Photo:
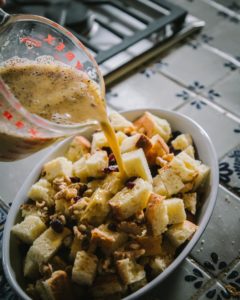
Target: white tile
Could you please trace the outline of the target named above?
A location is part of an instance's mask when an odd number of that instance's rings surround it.
[[[180,112],[187,115],[197,122],[203,127],[209,135],[212,140],[219,158],[221,157],[234,147],[238,145],[240,140],[240,134],[235,130],[238,128],[239,124],[235,121],[231,119],[205,102],[198,98],[196,98],[191,101],[179,109],[179,113]]]

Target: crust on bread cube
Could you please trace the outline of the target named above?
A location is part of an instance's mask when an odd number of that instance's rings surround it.
[[[105,220],[107,216],[110,211],[110,207],[108,202],[111,197],[111,194],[107,191],[103,189],[99,188],[92,194],[92,195],[90,200],[82,216],[81,217],[81,222],[86,222],[92,225],[97,226],[103,223]]]
[[[109,224],[103,224],[96,228],[91,231],[92,235],[92,241],[97,243],[100,247],[103,253],[107,255],[109,255],[114,251],[125,243],[127,239],[127,235],[125,233],[121,232],[115,232],[111,231],[108,227]]]
[[[73,172],[74,176],[75,176],[79,177],[81,181],[86,182],[88,176],[88,169],[86,163],[86,159],[87,161],[88,156],[81,157],[78,161],[74,162],[73,167]]]
[[[43,169],[43,173],[45,178],[50,181],[57,177],[61,177],[61,176],[65,177],[69,177],[72,176],[72,162],[70,161],[65,157],[59,157],[57,158],[52,160],[44,164]]]
[[[74,261],[77,253],[78,252],[82,250],[82,239],[79,239],[76,235],[73,240],[70,248],[70,252],[69,257],[71,261]]]
[[[135,128],[133,124],[124,117],[118,113],[116,112],[112,112],[109,116],[110,122],[115,131],[121,131],[125,133],[130,133],[135,130]]]
[[[152,193],[149,199],[145,214],[145,217],[147,225],[148,230],[151,235],[156,236],[160,235],[167,230],[167,226],[169,221],[168,218],[167,208],[164,201],[165,197]]]
[[[165,168],[163,168],[159,170],[159,174],[164,184],[167,191],[167,196],[169,197],[180,192],[184,186],[184,184],[182,181],[180,176],[176,174],[174,170],[171,168],[163,167]]]
[[[54,204],[53,197],[53,191],[51,187],[51,185],[49,181],[43,178],[42,177],[39,181],[34,184],[33,184],[28,193],[28,197],[34,201],[36,201],[40,202],[45,201],[47,205],[47,206],[51,206]]]
[[[136,125],[137,130],[141,132],[142,134],[143,132],[150,138],[156,134],[158,134],[167,142],[169,139],[171,134],[171,130],[170,125],[167,120],[163,119],[152,114],[148,112],[145,112],[141,117],[134,122],[135,127]]]
[[[168,192],[166,188],[160,175],[159,174],[157,175],[153,178],[153,189],[154,193],[164,196],[167,196],[168,194]]]
[[[178,198],[172,198],[164,200],[167,207],[169,222],[169,224],[174,224],[184,222],[182,221],[186,220],[186,215],[184,207],[184,203],[182,199]]]
[[[108,167],[108,156],[106,151],[97,151],[89,157],[86,161],[87,170],[88,176],[96,178],[100,178],[104,176],[104,174],[103,170]]]
[[[146,154],[147,159],[149,164],[151,165],[156,164],[156,159],[157,157],[161,157],[167,154],[169,154],[169,148],[162,137],[158,134],[156,134],[150,139],[152,146]]]
[[[186,182],[191,181],[198,176],[198,166],[200,165],[200,161],[198,161],[189,156],[186,152],[183,151],[176,156],[175,156],[169,164],[180,177],[182,178],[183,182]]]
[[[128,177],[134,177],[132,176],[140,177],[149,182],[152,183],[152,176],[144,153],[142,149],[138,149],[130,152],[124,153],[122,156],[122,158],[125,170]]]
[[[177,136],[171,143],[174,149],[177,150],[182,150],[186,149],[189,145],[192,145],[192,138],[190,134],[181,134]]]
[[[105,178],[102,184],[102,189],[106,190],[107,191],[113,195],[114,195],[118,192],[123,188],[123,179],[120,173],[118,172],[113,172],[109,174],[105,177]]]
[[[124,284],[128,285],[141,280],[146,277],[145,270],[144,272],[144,267],[138,264],[133,260],[128,258],[120,260],[119,259],[116,263],[117,270],[120,277]]]
[[[107,275],[103,275],[96,278],[92,287],[91,288],[92,294],[94,298],[104,297],[118,293],[121,293],[123,290],[123,288],[118,278],[115,274],[105,274]]]
[[[92,138],[91,149],[91,153],[93,153],[98,150],[100,150],[104,147],[108,147],[109,145],[106,137],[104,133],[101,131],[102,132],[97,132],[93,134]]]
[[[66,272],[62,270],[59,270],[52,273],[51,277],[45,280],[41,280],[37,281],[36,288],[36,290],[41,299],[48,300],[56,300],[73,299],[69,279]]]
[[[57,251],[59,249],[63,242],[64,238],[65,238],[72,233],[71,232],[68,228],[64,228],[62,233],[57,233],[50,227],[46,230],[34,241],[32,246],[30,247],[29,252],[30,258],[34,261],[39,264],[41,263],[45,263],[49,261]]]
[[[72,271],[72,281],[80,285],[86,285],[90,286],[93,282],[96,274],[97,268],[98,258],[94,255],[83,250],[78,252],[77,252]]]
[[[210,173],[210,169],[207,165],[203,164],[202,164],[197,167],[198,175],[194,180],[194,181],[193,191],[195,191],[203,187],[204,187],[205,184],[208,178]]]
[[[46,230],[46,226],[43,222],[40,217],[36,216],[32,216],[30,215],[25,218],[21,223],[14,225],[11,231],[16,236],[23,242],[28,244],[32,244],[35,239]]]
[[[90,152],[91,145],[90,143],[85,137],[81,136],[75,136],[70,144],[70,145],[66,153],[66,157],[73,162],[74,162],[80,159],[85,154]]]
[[[196,214],[197,197],[197,193],[186,193],[182,196],[183,198],[185,209],[189,211],[194,215]]]
[[[145,251],[144,256],[154,256],[163,254],[164,249],[162,247],[162,235],[154,236],[144,235],[146,236],[142,236],[136,237],[136,242],[140,244],[142,249],[146,250]]]
[[[152,186],[146,181],[145,181],[141,178],[137,178],[133,183],[134,185],[132,189],[125,187],[113,197],[111,199],[109,202],[113,212],[117,219],[122,220],[126,219],[131,216],[145,208],[146,208],[149,197],[152,190]]]
[[[198,226],[191,222],[187,220],[184,221],[184,222],[177,224],[172,225],[169,229],[166,234],[171,243],[175,246],[178,247],[182,244],[187,240],[191,239],[192,236],[196,230],[197,230]]]
[[[173,260],[173,258],[169,255],[163,256],[157,256],[151,259],[149,264],[151,268],[153,275],[156,276],[161,273],[170,265]]]

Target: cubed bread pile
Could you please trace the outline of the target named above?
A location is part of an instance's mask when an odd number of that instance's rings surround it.
[[[109,118],[115,130],[120,147],[127,177],[122,177],[118,170],[115,158],[102,131],[93,133],[91,142],[81,136],[76,136],[72,141],[65,155],[47,162],[43,167],[40,179],[31,188],[28,193],[29,201],[21,207],[22,221],[12,228],[12,233],[18,240],[24,254],[23,267],[23,275],[29,283],[26,290],[32,298],[45,300],[52,299],[119,299],[139,289],[168,267],[175,258],[177,250],[190,240],[197,228],[194,222],[197,211],[201,203],[200,195],[210,171],[208,167],[195,158],[195,151],[192,138],[188,133],[172,132],[170,124],[165,120],[146,112],[138,119],[133,124],[117,113],[113,113]]]

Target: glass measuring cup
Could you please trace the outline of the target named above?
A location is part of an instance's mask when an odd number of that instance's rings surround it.
[[[50,20],[40,16],[28,15],[9,15],[0,8],[0,68],[7,62],[12,59],[19,60],[19,64],[26,59],[32,61],[39,62],[43,59],[50,62],[60,62],[83,72],[88,76],[88,78],[95,82],[99,90],[100,95],[104,98],[105,92],[104,81],[97,64],[92,56],[78,39],[70,32],[58,24]],[[25,109],[0,77],[0,161],[9,161],[22,158],[47,146],[58,138],[78,133],[88,126],[96,124],[96,120],[86,118],[84,122],[74,125],[62,125],[51,122],[31,113]]]

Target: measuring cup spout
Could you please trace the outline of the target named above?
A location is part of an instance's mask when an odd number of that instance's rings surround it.
[[[0,9],[0,26],[4,24],[10,16],[11,15],[7,14],[4,10]]]

